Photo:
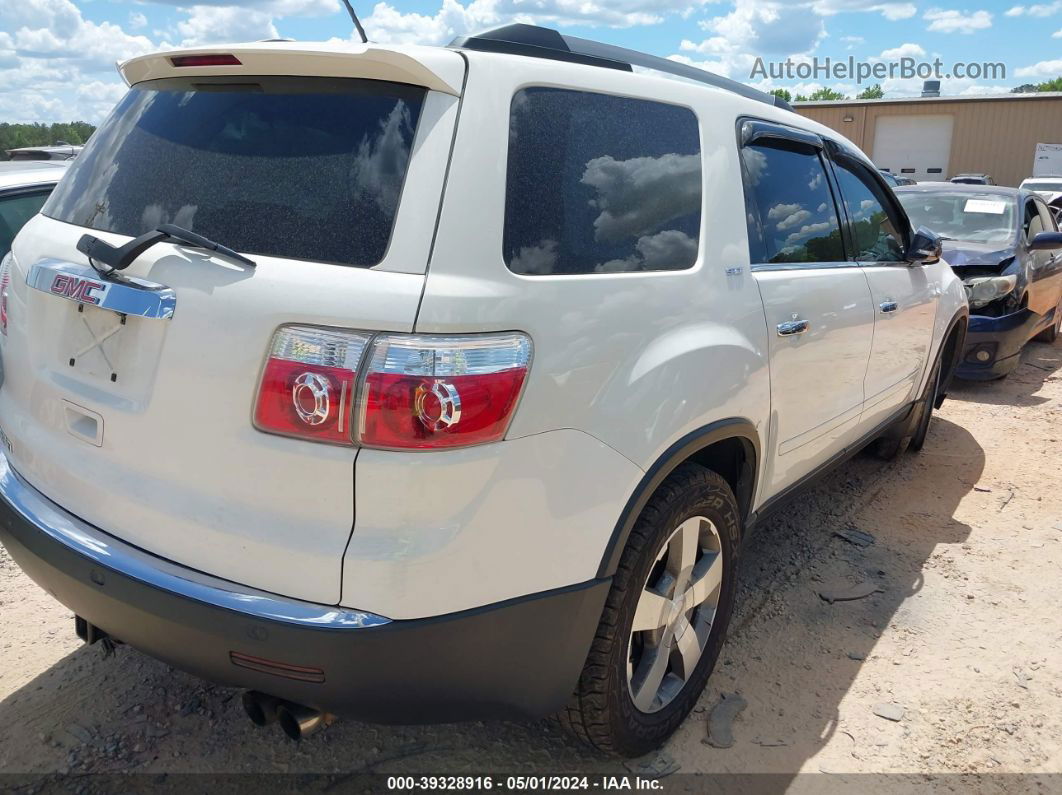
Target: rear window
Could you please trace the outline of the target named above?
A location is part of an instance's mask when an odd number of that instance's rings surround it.
[[[701,213],[701,162],[698,121],[690,109],[662,103],[588,92],[536,87],[516,92],[511,107],[503,253],[510,271],[530,275],[603,273],[631,271],[665,271],[691,268],[697,258]]]
[[[46,216],[94,229],[136,236],[165,223],[176,224],[213,239],[240,252],[367,267],[384,259],[394,222],[426,89],[379,80],[245,76],[217,78],[202,77],[154,80],[133,87],[94,136],[42,210]]]

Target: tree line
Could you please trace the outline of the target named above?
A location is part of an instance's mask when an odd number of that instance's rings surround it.
[[[769,93],[782,99],[787,102],[820,101],[832,101],[850,99],[845,94],[827,87],[823,87],[807,95],[798,94],[794,96],[787,89],[773,89]],[[1036,84],[1024,84],[1010,89],[1010,93],[1055,92],[1062,92],[1062,76]],[[879,99],[884,97],[884,92],[880,84],[874,84],[855,96],[854,99]]]
[[[0,123],[0,159],[6,159],[6,151],[15,148],[52,145],[61,142],[73,145],[83,145],[96,129],[94,125],[81,121],[74,122],[46,124],[41,123],[21,124]]]

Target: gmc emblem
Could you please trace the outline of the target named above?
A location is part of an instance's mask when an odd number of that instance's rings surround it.
[[[83,303],[97,305],[101,302],[98,296],[92,295],[92,291],[105,288],[102,283],[69,275],[57,274],[54,278],[50,289],[52,293]]]

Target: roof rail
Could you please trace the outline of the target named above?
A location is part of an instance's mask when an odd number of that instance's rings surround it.
[[[682,77],[723,89],[766,104],[792,111],[792,107],[783,99],[727,78],[679,62],[629,49],[572,36],[563,35],[553,29],[520,23],[516,23],[468,36],[456,38],[447,46],[480,51],[513,54],[557,60],[632,72],[635,66]]]

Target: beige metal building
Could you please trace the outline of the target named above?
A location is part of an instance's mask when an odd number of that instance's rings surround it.
[[[840,132],[862,148],[879,167],[919,180],[945,180],[959,173],[988,173],[1001,185],[1017,186],[1023,179],[1031,176],[1037,143],[1062,144],[1062,92],[1038,92],[1034,93],[975,96],[929,96],[899,99],[853,100],[793,103],[795,110]]]

